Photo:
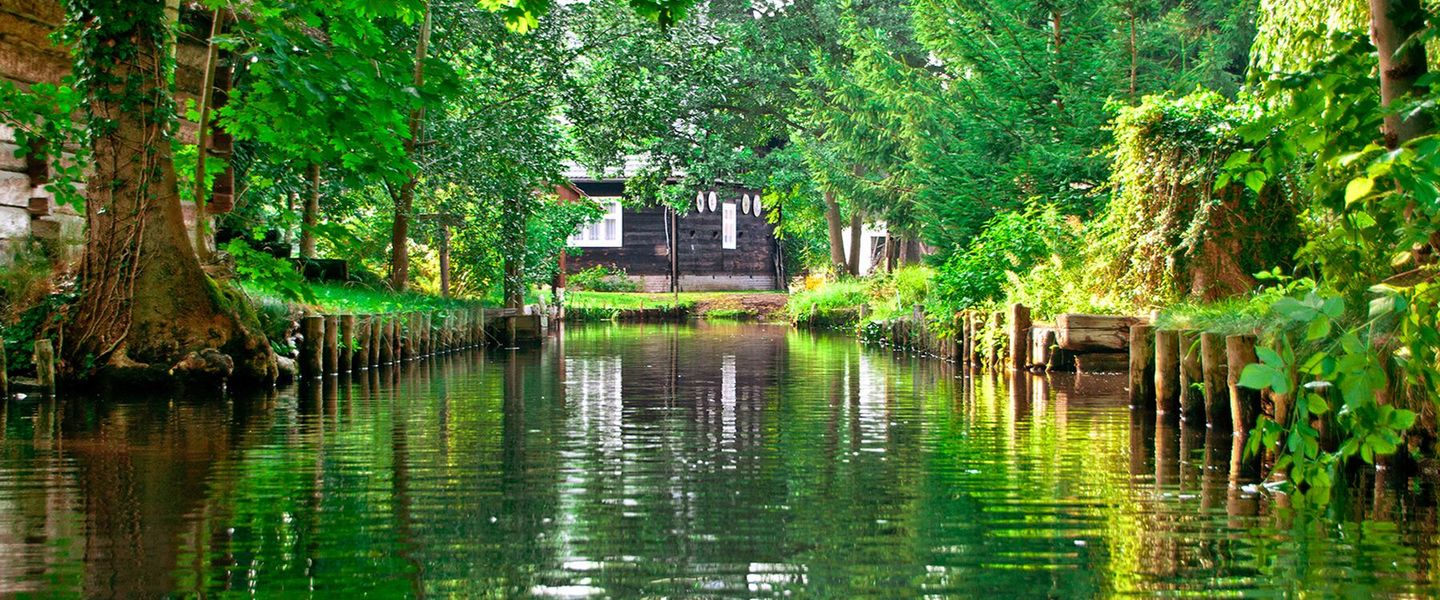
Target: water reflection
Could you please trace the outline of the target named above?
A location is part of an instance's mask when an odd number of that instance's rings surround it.
[[[755,325],[645,326],[578,327],[539,350],[454,355],[344,376],[254,398],[21,399],[0,405],[0,596],[23,593],[123,596],[197,593],[555,596],[986,595],[1053,596],[1192,593],[1434,594],[1435,513],[1433,490],[1409,491],[1366,483],[1328,516],[1289,512],[1254,484],[1259,464],[1242,456],[1243,439],[1128,410],[1119,378],[970,374],[936,362],[857,347],[852,340]]]

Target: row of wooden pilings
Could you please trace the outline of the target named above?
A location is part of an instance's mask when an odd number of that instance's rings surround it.
[[[326,375],[356,371],[482,346],[485,341],[485,313],[479,307],[447,310],[376,314],[306,314],[300,321],[301,340],[298,366],[301,378],[314,378]]]
[[[1087,315],[1062,315],[1054,325],[1034,324],[1029,307],[1014,303],[1005,311],[964,311],[953,314],[952,336],[937,336],[918,309],[913,316],[883,324],[879,331],[861,332],[872,340],[932,355],[975,368],[1005,368],[1013,372],[1028,370],[1072,370],[1077,364],[1061,365],[1054,357],[1063,353],[1066,360],[1083,365],[1089,361],[1102,371],[1128,371],[1128,392],[1131,405],[1138,409],[1153,407],[1157,415],[1179,418],[1188,423],[1244,433],[1252,430],[1262,409],[1261,392],[1237,385],[1245,366],[1257,362],[1254,335],[1227,335],[1213,332],[1178,329],[1157,329],[1148,318]],[[1285,414],[1286,398],[1271,398],[1277,414]]]

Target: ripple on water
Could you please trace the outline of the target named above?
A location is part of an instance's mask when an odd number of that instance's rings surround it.
[[[951,366],[857,347],[852,340],[760,325],[644,326],[577,327],[539,351],[455,355],[256,398],[62,402],[10,401],[0,417],[0,593],[114,596],[177,594],[608,597],[959,596],[1054,597],[1129,595],[1434,595],[1435,503],[1430,489],[1346,501],[1337,520],[1282,509],[1275,496],[1229,476],[1231,439],[1164,424],[1126,407],[1119,378],[1033,377],[1012,388],[1007,378],[957,377]]]

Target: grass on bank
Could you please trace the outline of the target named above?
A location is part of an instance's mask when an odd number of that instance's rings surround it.
[[[786,308],[793,322],[815,325],[838,326],[856,325],[861,320],[862,306],[866,315],[865,320],[887,320],[912,311],[914,307],[927,305],[933,285],[934,271],[926,266],[906,266],[891,272],[876,273],[862,278],[847,278],[835,280],[807,280],[805,289],[793,293]]]
[[[312,283],[307,286],[313,297],[313,301],[292,301],[261,285],[241,281],[236,283],[250,300],[262,329],[277,353],[288,356],[294,349],[291,341],[296,320],[303,312],[371,314],[416,311],[437,310],[495,304],[491,299],[471,299],[447,298],[413,291],[401,293],[351,284],[327,283]]]
[[[679,312],[708,319],[726,319],[739,320],[771,317],[765,305],[772,304],[776,307],[784,304],[785,293],[768,291],[653,293],[574,290],[567,292],[565,300],[567,319],[578,320],[606,320],[616,318],[626,311],[652,311]],[[771,297],[775,298],[773,302],[766,301]]]

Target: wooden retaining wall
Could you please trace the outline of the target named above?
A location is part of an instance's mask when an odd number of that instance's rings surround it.
[[[537,341],[543,336],[548,322],[540,312],[529,307],[518,310],[472,308],[369,314],[306,314],[301,319],[301,341],[298,364],[300,379],[311,379],[330,375],[360,371],[490,345],[505,345]]]
[[[1245,366],[1257,362],[1254,336],[1187,330],[1157,329],[1147,317],[1063,314],[1052,323],[1033,323],[1028,307],[1016,304],[1001,312],[964,311],[953,314],[949,323],[929,321],[918,307],[908,316],[864,325],[860,332],[861,341],[932,356],[974,368],[1023,372],[1067,371],[1128,374],[1127,394],[1133,410],[1152,410],[1161,417],[1245,436],[1254,428],[1262,409],[1260,392],[1238,386],[1238,379]],[[1285,398],[1273,400],[1283,406]]]

